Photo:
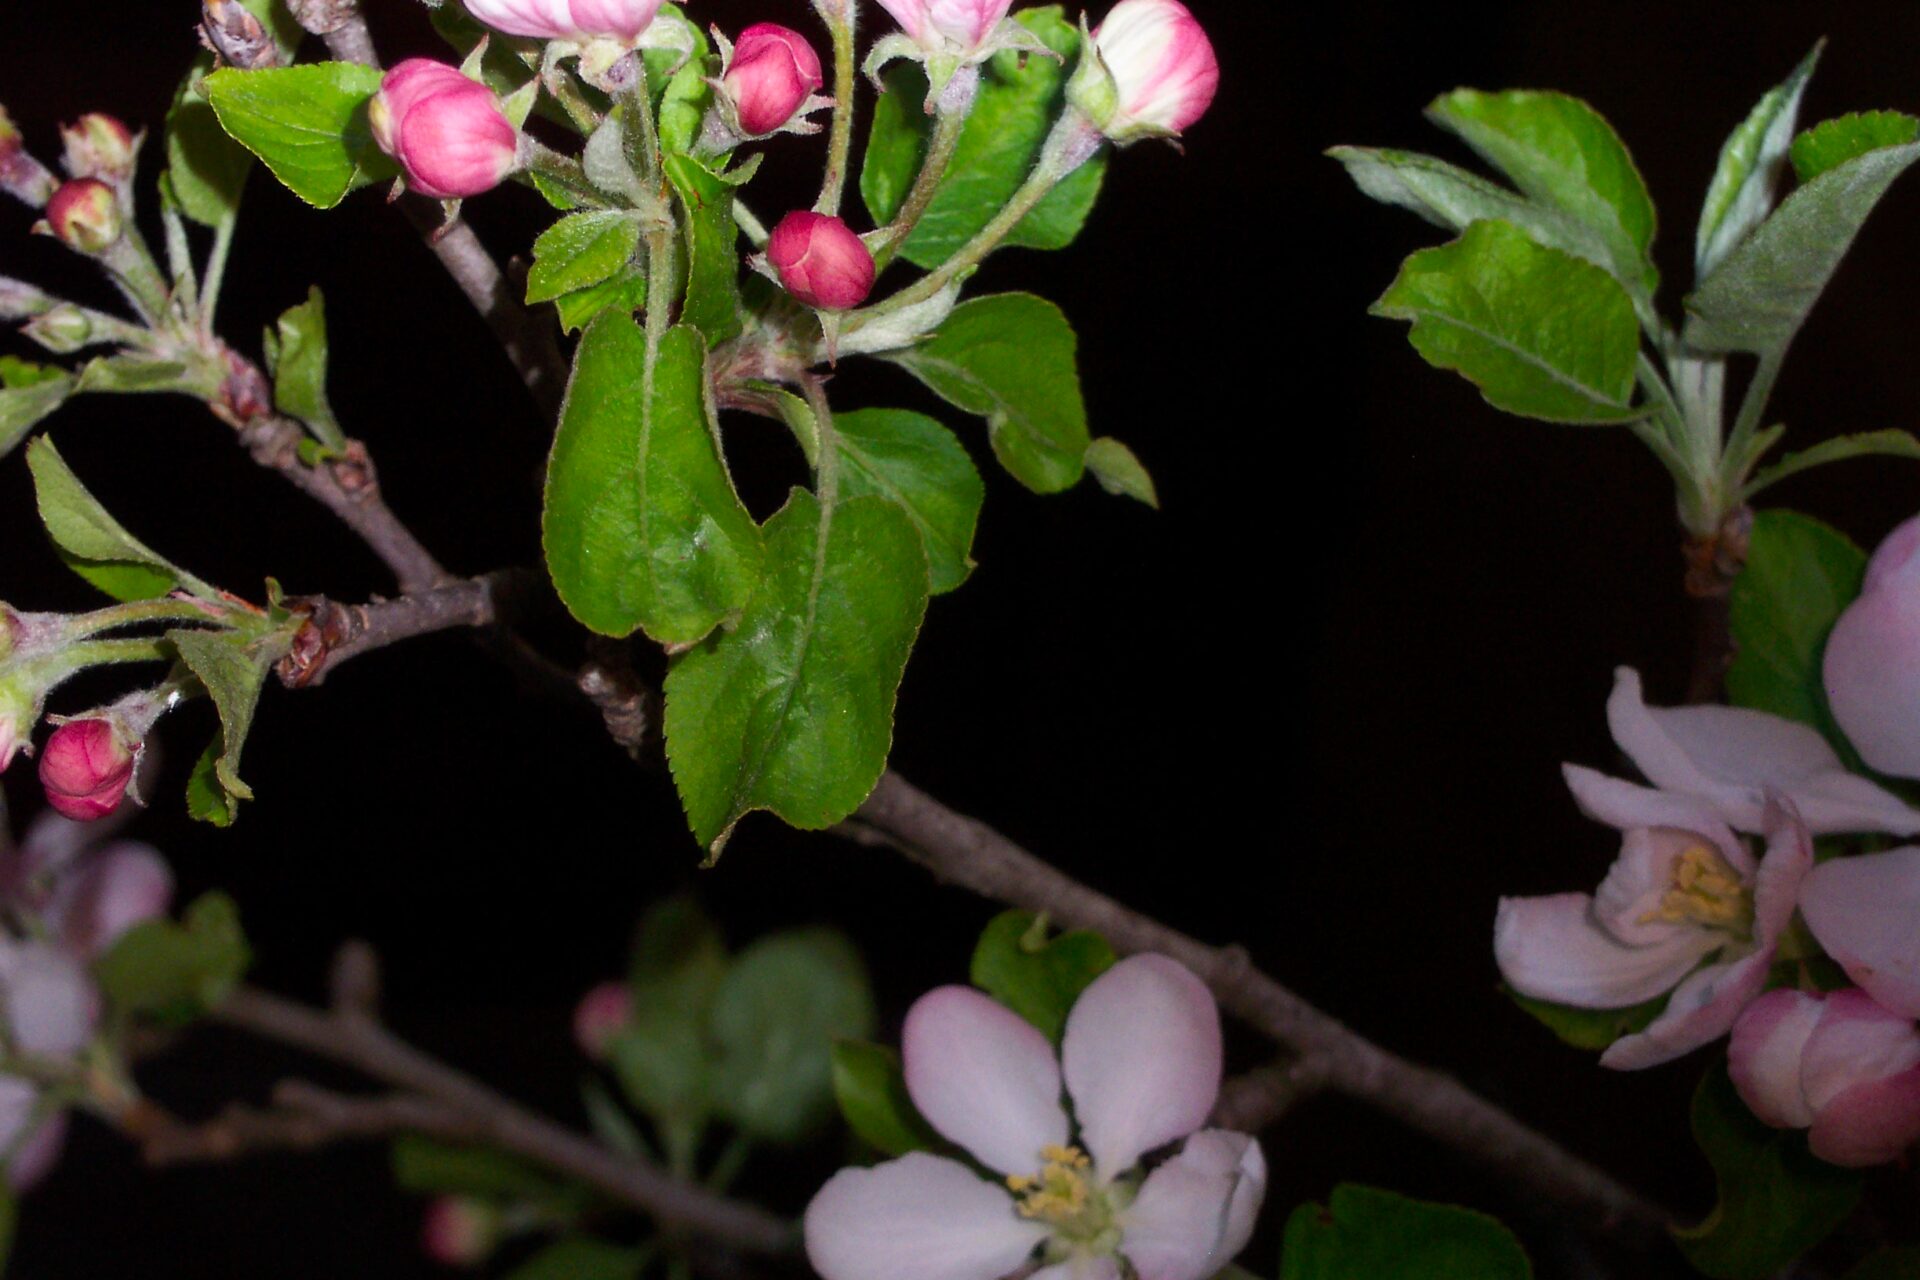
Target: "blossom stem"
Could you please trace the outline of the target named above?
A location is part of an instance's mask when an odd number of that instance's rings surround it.
[[[851,0],[816,0],[816,7],[829,29],[833,54],[834,76],[834,97],[827,159],[822,188],[814,209],[817,213],[838,216],[843,203],[845,184],[850,161],[857,81],[854,17],[855,7]]]
[[[976,64],[957,71],[949,92],[955,98],[950,105],[948,94],[942,96],[927,151],[915,181],[887,232],[885,241],[874,254],[876,274],[883,271],[904,246],[932,201],[953,159],[977,93],[979,69]],[[961,84],[962,77],[969,77],[971,86]]]
[[[215,228],[213,241],[200,290],[200,331],[203,336],[209,336],[213,333],[215,317],[237,223],[237,211],[229,209]]]

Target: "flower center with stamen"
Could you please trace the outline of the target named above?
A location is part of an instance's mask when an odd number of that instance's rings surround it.
[[[1058,1236],[1082,1244],[1093,1244],[1112,1231],[1114,1208],[1105,1192],[1093,1184],[1090,1158],[1077,1147],[1046,1146],[1040,1154],[1045,1164],[1036,1176],[1011,1175],[1005,1182],[1014,1195],[1020,1217],[1050,1225]]]
[[[1738,933],[1750,931],[1754,910],[1751,892],[1721,853],[1701,842],[1688,847],[1674,863],[1671,884],[1660,899],[1659,905],[1640,918],[1640,923],[1691,923]]]

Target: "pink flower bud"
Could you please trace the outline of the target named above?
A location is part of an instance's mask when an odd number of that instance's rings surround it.
[[[427,59],[408,59],[387,73],[370,107],[370,123],[379,146],[401,163],[410,189],[441,200],[476,196],[500,184],[517,166],[519,135],[489,88],[466,77],[456,68]]]
[[[747,28],[734,46],[733,55],[722,82],[734,102],[741,131],[750,138],[769,135],[787,124],[811,95],[825,84],[822,66],[816,53],[801,34],[776,24],[762,23]]]
[[[1750,1004],[1733,1030],[1728,1069],[1738,1091],[1758,1118],[1775,1128],[1807,1128],[1813,1154],[1838,1165],[1861,1167],[1892,1161],[1920,1138],[1920,1034],[1910,1019],[1883,1008],[1862,990],[1848,989],[1822,996],[1781,988]]]
[[[628,1025],[631,1014],[631,999],[627,986],[618,982],[608,982],[595,987],[578,1004],[574,1015],[573,1028],[576,1041],[582,1051],[592,1061],[603,1062],[607,1059],[612,1040]]]
[[[64,165],[70,175],[76,178],[95,178],[114,184],[125,182],[133,176],[137,150],[137,141],[126,125],[115,117],[102,113],[88,113],[72,124],[62,127],[61,132],[65,150]]]
[[[1112,83],[1105,92],[1089,92],[1085,78],[1079,77],[1074,100],[1112,140],[1124,142],[1148,136],[1177,136],[1201,118],[1212,102],[1220,80],[1217,58],[1208,37],[1188,9],[1177,0],[1120,0],[1094,34],[1095,45]]]
[[[46,205],[55,188],[54,176],[35,158],[27,152],[20,134],[4,109],[0,107],[0,190],[35,209]]]
[[[84,254],[97,255],[106,251],[122,237],[124,226],[116,194],[110,186],[96,178],[78,178],[62,184],[48,201],[42,226],[67,246]]]
[[[1007,16],[1013,0],[878,0],[908,36],[930,52],[964,57],[976,51]]]
[[[1920,516],[1897,527],[1877,549],[1868,566],[1862,593],[1844,612],[1829,636],[1822,673],[1830,705],[1841,728],[1866,762],[1881,772],[1920,778]]]
[[[45,744],[39,764],[39,775],[50,805],[61,814],[77,821],[91,821],[106,817],[118,808],[133,778],[139,743],[129,741],[114,722],[105,718],[91,717],[69,721],[59,726]]]
[[[633,45],[657,15],[665,0],[467,0],[467,10],[476,20],[505,34],[578,43],[601,39]]]
[[[840,312],[858,306],[870,294],[876,274],[873,258],[859,237],[839,218],[806,211],[790,212],[771,233],[766,255],[787,291],[808,307]]]
[[[443,1194],[429,1202],[422,1223],[422,1248],[429,1258],[443,1266],[469,1268],[483,1264],[494,1252],[501,1238],[501,1213],[495,1206],[470,1198]]]

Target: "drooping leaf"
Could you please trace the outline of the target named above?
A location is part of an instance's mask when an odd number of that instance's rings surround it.
[[[645,1249],[621,1246],[588,1237],[568,1237],[547,1246],[506,1275],[505,1280],[638,1280],[650,1255]]]
[[[552,300],[603,283],[629,268],[642,235],[637,214],[627,210],[577,212],[559,220],[538,237],[533,244],[534,263],[528,273],[526,300],[530,305]]]
[[[1871,111],[1851,114],[1822,122],[1793,140],[1791,152],[1796,175],[1803,184],[1840,165],[1872,151],[1911,143],[1920,138],[1920,118],[1894,111]]]
[[[1742,491],[1742,501],[1749,501],[1770,486],[1794,474],[1835,462],[1868,456],[1888,456],[1920,460],[1920,441],[1909,432],[1897,429],[1876,431],[1832,438],[1800,451],[1788,453],[1778,462],[1754,475]]]
[[[670,155],[664,168],[674,187],[685,216],[688,262],[685,300],[680,320],[702,332],[710,348],[730,340],[742,331],[738,285],[739,263],[739,230],[732,211],[738,180],[720,176],[689,156]]]
[[[677,657],[666,681],[665,731],[670,765],[696,838],[716,856],[735,824],[748,811],[767,808],[802,829],[823,829],[845,818],[866,798],[882,773],[890,746],[895,695],[926,607],[929,578],[920,535],[901,507],[878,497],[853,498],[827,508],[810,492],[798,489],[766,526],[765,576],[738,626]]]
[[[280,315],[268,347],[276,407],[280,412],[303,423],[323,447],[336,455],[347,447],[347,438],[332,410],[326,387],[329,363],[329,349],[323,296],[317,286],[311,288],[306,302]]]
[[[34,481],[40,517],[63,559],[77,574],[117,600],[154,599],[180,587],[209,599],[218,598],[218,590],[171,564],[126,531],[89,492],[63,460],[50,440],[43,438],[31,443],[26,456]]]
[[[10,356],[0,356],[0,457],[4,457],[22,442],[37,424],[55,411],[74,394],[75,384],[73,377],[61,369],[20,360]]]
[[[196,376],[183,362],[132,352],[124,352],[95,358],[81,368],[75,390],[79,392],[138,394],[181,391],[191,394],[204,388],[194,380]]]
[[[214,891],[194,900],[179,923],[163,919],[148,920],[126,931],[94,965],[94,973],[103,993],[115,1008],[169,1025],[181,1025],[218,1006],[243,976],[252,959],[236,906],[228,896]]]
[[[1090,931],[1074,931],[1049,938],[1045,923],[1030,912],[1013,910],[998,914],[985,928],[972,956],[969,980],[1058,1042],[1070,1010],[1084,989],[1115,964],[1117,956],[1105,938]]]
[[[970,300],[955,309],[930,340],[886,357],[908,370],[948,402],[987,419],[994,453],[1012,476],[1037,493],[1061,492],[1081,480],[1091,439],[1077,368],[1077,338],[1065,315],[1053,304],[1032,294],[1010,293]]]
[[[1295,1210],[1286,1224],[1280,1280],[1471,1280],[1531,1280],[1534,1270],[1515,1236],[1496,1219],[1473,1210],[1415,1200],[1387,1191],[1353,1185],[1335,1186],[1326,1207],[1306,1203]]]
[[[1029,175],[1062,105],[1066,75],[1078,57],[1079,34],[1060,5],[1018,11],[1014,17],[1061,55],[1065,63],[1037,55],[1002,53],[984,65],[980,90],[943,183],[901,253],[906,260],[927,270],[941,264],[988,223]],[[891,223],[916,180],[933,126],[924,108],[928,82],[918,65],[902,61],[886,77],[887,90],[877,103],[861,176],[861,194],[877,226]],[[1096,156],[1052,191],[1007,237],[1006,246],[1063,249],[1077,236],[1097,198],[1105,172],[1105,156]]]
[[[1127,445],[1110,437],[1094,439],[1087,452],[1086,464],[1104,491],[1115,496],[1129,497],[1157,510],[1160,506],[1157,488],[1151,474]]]
[[[1630,298],[1610,274],[1565,253],[1541,246],[1510,224],[1490,221],[1473,223],[1457,241],[1408,257],[1397,280],[1373,307],[1373,314],[1412,321],[1411,342],[1431,365],[1456,370],[1478,386],[1489,403],[1508,412],[1562,423],[1615,424],[1638,416],[1631,404],[1640,334]]]
[[[214,65],[213,55],[203,52],[182,81],[166,119],[167,174],[172,191],[184,215],[203,225],[216,226],[235,215],[253,159],[249,152],[230,138],[222,128],[205,93],[203,81]]]
[[[1687,344],[1706,351],[1742,351],[1768,355],[1780,353],[1797,332],[1875,206],[1897,178],[1920,158],[1920,142],[1871,150],[1824,171],[1787,197],[1773,214],[1738,245],[1685,303],[1691,317],[1684,333]]]
[[[639,629],[663,644],[691,644],[744,608],[758,580],[761,556],[760,533],[735,492],[719,450],[707,395],[706,347],[697,331],[680,325],[667,332],[650,364],[647,340],[630,316],[608,312],[591,324],[578,350],[547,476],[544,536],[548,567],[562,600],[580,621],[598,633],[623,637]]]
[[[965,449],[948,429],[931,418],[907,410],[859,410],[835,416],[840,467],[839,492],[843,499],[872,495],[889,499],[903,509],[918,530],[927,556],[932,593],[939,594],[956,589],[972,571],[971,545],[984,496],[984,484]]]
[[[346,62],[325,62],[259,70],[220,69],[205,77],[205,91],[224,131],[265,163],[278,179],[303,200],[322,208],[331,208],[357,187],[396,176],[398,169],[375,145],[367,118],[367,105],[381,86],[380,70]]]
[[[1692,1125],[1695,1141],[1713,1167],[1720,1191],[1717,1205],[1699,1226],[1674,1231],[1682,1252],[1696,1269],[1716,1280],[1766,1280],[1832,1233],[1851,1213],[1862,1194],[1863,1174],[1822,1162],[1809,1152],[1803,1132],[1773,1129],[1756,1118],[1740,1098],[1721,1063],[1706,1074],[1693,1100]]]
[[[668,1130],[695,1130],[709,1111],[712,1055],[707,1033],[711,1006],[729,965],[726,947],[714,923],[688,898],[672,898],[653,906],[642,919],[628,976],[631,1013],[628,1027],[614,1038],[609,1050],[615,1073],[630,1100]]]
[[[1696,235],[1696,280],[1705,280],[1738,242],[1764,221],[1773,206],[1775,191],[1793,139],[1803,94],[1825,42],[1816,45],[1785,81],[1767,93],[1725,143],[1703,208]]]
[[[1525,996],[1506,987],[1506,993],[1518,1007],[1544,1025],[1566,1044],[1578,1049],[1595,1052],[1605,1050],[1621,1037],[1644,1030],[1666,1007],[1669,996],[1663,995],[1637,1006],[1622,1009],[1594,1010],[1562,1005]]]
[[[229,798],[229,813],[237,802],[254,798],[250,788],[239,778],[238,765],[266,679],[280,654],[269,645],[233,631],[178,630],[168,633],[168,640],[180,658],[205,687],[216,708],[221,726],[220,754],[213,760],[213,778]]]
[[[1489,162],[1501,169],[1523,193],[1589,227],[1608,247],[1613,273],[1624,286],[1644,300],[1658,290],[1658,274],[1649,256],[1657,222],[1653,202],[1629,153],[1609,123],[1588,104],[1565,94],[1541,91],[1484,92],[1462,89],[1439,97],[1427,110],[1432,121],[1457,134]]]
[[[794,1143],[816,1131],[833,1112],[832,1047],[837,1040],[871,1036],[876,1018],[872,993],[860,954],[843,935],[823,928],[770,934],[742,951],[726,974],[713,1003],[711,1033],[719,1054],[712,1087],[716,1109],[744,1134],[767,1141]]]
[[[1755,516],[1745,568],[1734,582],[1729,603],[1734,655],[1725,683],[1734,704],[1779,715],[1816,728],[1844,751],[1845,740],[1828,706],[1822,675],[1824,646],[1836,620],[1861,590],[1868,555],[1843,534],[1816,519],[1791,511],[1765,510]]]
[[[857,1039],[842,1039],[832,1047],[832,1077],[836,1101],[850,1128],[863,1140],[886,1156],[899,1156],[915,1150],[937,1150],[946,1144],[920,1114],[907,1093],[900,1054],[890,1047]]]

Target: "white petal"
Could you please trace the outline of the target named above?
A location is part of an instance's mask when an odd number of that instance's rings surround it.
[[[12,1152],[22,1141],[33,1118],[40,1093],[38,1086],[20,1077],[0,1074],[0,1159]]]
[[[132,926],[164,914],[172,898],[174,883],[171,869],[158,851],[144,844],[125,842],[104,848],[64,883],[53,910],[58,937],[65,946],[89,959],[99,957]]]
[[[1727,935],[1696,926],[1682,927],[1660,942],[1639,946],[1625,945],[1602,928],[1594,917],[1591,898],[1580,893],[1500,900],[1495,927],[1495,957],[1505,982],[1523,995],[1586,1009],[1629,1008],[1675,988],[1704,957],[1727,942]]]
[[[843,1168],[816,1195],[804,1215],[805,1243],[810,1263],[824,1280],[994,1280],[1019,1267],[1048,1233],[1046,1228],[1018,1217],[1012,1197],[957,1162],[918,1152],[869,1169]]]
[[[924,995],[910,1010],[903,1029],[902,1050],[906,1086],[917,1108],[935,1129],[995,1171],[1007,1174],[1031,1174],[1042,1167],[1041,1149],[1067,1145],[1069,1123],[1063,1108],[1060,1068],[1048,1037],[1014,1012],[971,987],[948,986]]]
[[[1735,1025],[1729,1047],[1729,1073],[1741,1097],[1760,1120],[1776,1128],[1804,1128],[1812,1124],[1815,1114],[1802,1088],[1802,1057],[1807,1041],[1825,1010],[1822,999],[1790,988],[1768,992],[1748,1006]]]
[[[1665,828],[1692,833],[1714,846],[1743,877],[1751,875],[1755,864],[1749,852],[1711,803],[1699,797],[1642,786],[1582,766],[1563,764],[1563,774],[1580,810],[1594,820],[1622,831],[1644,828]]]
[[[1673,869],[1683,853],[1705,843],[1692,832],[1663,828],[1638,828],[1625,831],[1621,852],[1594,897],[1593,912],[1598,923],[1623,944],[1637,946],[1656,945],[1689,928],[1686,923],[1657,918],[1666,894],[1673,886]]]
[[[1028,1280],[1123,1280],[1118,1261],[1110,1257],[1079,1257],[1067,1262],[1044,1268],[1032,1275]]]
[[[1180,1153],[1153,1171],[1142,1186],[1139,1196],[1122,1217],[1123,1249],[1142,1280],[1208,1280],[1233,1260],[1249,1240],[1265,1192],[1266,1166],[1258,1144],[1245,1135],[1210,1129],[1194,1135]]]
[[[1191,971],[1167,957],[1149,954],[1126,958],[1089,986],[1070,1011],[1063,1039],[1063,1069],[1086,1147],[1102,1180],[1108,1180],[1130,1168],[1145,1152],[1194,1132],[1204,1123],[1218,1096],[1222,1074],[1222,1033],[1217,1005],[1208,989]]]
[[[75,1054],[91,1040],[98,1009],[96,992],[85,970],[68,954],[44,943],[0,944],[0,991],[16,1047],[28,1053],[57,1057]]]
[[[1674,992],[1665,1011],[1643,1031],[1618,1040],[1601,1055],[1600,1065],[1617,1070],[1635,1070],[1661,1064],[1682,1056],[1730,1032],[1740,1013],[1763,991],[1771,963],[1771,951],[1757,951],[1740,958],[1711,965],[1688,977]]]
[[[1920,905],[1920,847],[1907,847],[1882,853],[1830,859],[1811,870],[1800,893],[1799,907],[1815,937],[1856,983],[1886,1007],[1909,1017],[1920,1017]]]

